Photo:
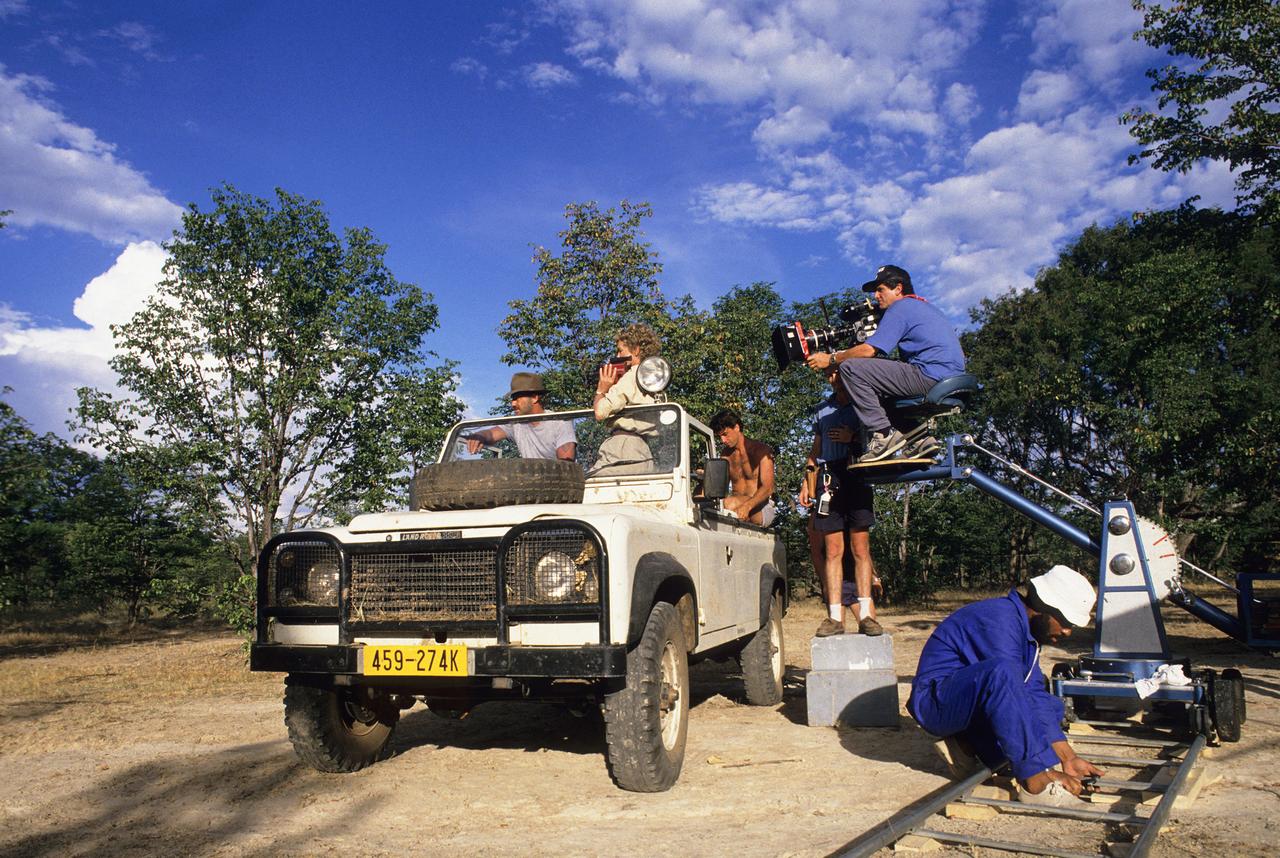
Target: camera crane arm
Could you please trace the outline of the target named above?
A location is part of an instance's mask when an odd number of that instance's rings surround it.
[[[1249,647],[1266,651],[1280,650],[1280,639],[1273,616],[1280,606],[1254,595],[1254,582],[1280,580],[1280,576],[1241,572],[1234,587],[1175,555],[1167,534],[1156,524],[1136,514],[1129,501],[1110,501],[1102,511],[1053,487],[1009,462],[1017,471],[1065,497],[1072,504],[1100,517],[1105,524],[1099,541],[1058,514],[1038,504],[976,468],[958,463],[957,453],[967,447],[988,453],[969,435],[956,434],[947,438],[944,452],[928,465],[908,464],[865,469],[863,476],[868,483],[881,484],[921,482],[945,479],[964,481],[1100,559],[1100,580],[1096,659],[1112,656],[1118,652],[1157,664],[1171,660],[1157,604],[1165,599]],[[1236,617],[1184,589],[1179,571],[1184,566],[1236,593],[1238,610]]]

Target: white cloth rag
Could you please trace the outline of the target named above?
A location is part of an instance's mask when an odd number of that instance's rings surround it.
[[[1135,684],[1136,690],[1140,699],[1145,699],[1155,693],[1160,685],[1179,687],[1190,685],[1192,681],[1185,673],[1181,664],[1160,664],[1150,678],[1137,681]]]

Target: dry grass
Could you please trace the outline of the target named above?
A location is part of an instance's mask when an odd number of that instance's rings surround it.
[[[233,632],[215,627],[161,627],[143,624],[132,628],[79,617],[53,622],[45,629],[35,629],[30,621],[0,633],[0,729],[0,752],[112,744],[109,736],[153,730],[157,711],[183,705],[183,700],[206,702],[214,698],[269,700],[279,696],[279,676],[249,672],[244,644]]]

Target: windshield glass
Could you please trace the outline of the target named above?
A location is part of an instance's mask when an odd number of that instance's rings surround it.
[[[482,458],[565,458],[576,462],[583,467],[588,478],[668,473],[679,463],[680,425],[678,409],[669,405],[627,407],[607,424],[597,422],[590,411],[564,412],[470,420],[456,425],[445,443],[442,462]]]

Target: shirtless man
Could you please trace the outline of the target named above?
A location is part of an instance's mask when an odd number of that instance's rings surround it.
[[[768,526],[772,524],[776,512],[772,497],[774,490],[774,454],[768,445],[748,438],[743,434],[739,415],[733,410],[725,409],[716,414],[709,425],[720,441],[723,454],[728,460],[732,494],[723,500],[724,509],[752,523]]]

